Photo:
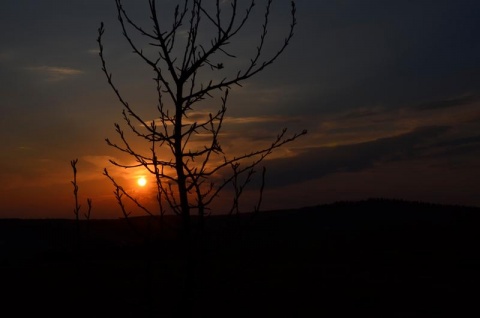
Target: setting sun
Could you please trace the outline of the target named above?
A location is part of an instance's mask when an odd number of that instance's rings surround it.
[[[142,187],[146,185],[147,181],[145,177],[141,176],[143,177],[139,177],[137,181],[137,184]]]

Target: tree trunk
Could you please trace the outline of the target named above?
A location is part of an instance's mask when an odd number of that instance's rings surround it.
[[[180,203],[181,207],[182,233],[181,235],[183,248],[182,254],[184,259],[184,283],[182,292],[180,296],[178,312],[179,317],[191,317],[193,313],[194,272],[195,268],[194,263],[194,252],[192,244],[192,239],[191,218],[188,197],[186,179],[184,168],[182,145],[182,121],[183,113],[182,108],[183,104],[182,102],[183,98],[182,85],[177,85],[177,96],[175,130],[174,134],[175,136],[175,162]]]

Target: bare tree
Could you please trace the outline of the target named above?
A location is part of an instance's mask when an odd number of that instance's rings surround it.
[[[79,204],[78,193],[79,188],[77,181],[77,168],[78,158],[70,161],[73,172],[73,179],[71,182],[73,186],[73,190],[74,200],[75,206],[73,210],[75,216],[76,238],[76,248],[78,249],[80,246],[81,237],[80,224],[80,213],[81,205]],[[87,198],[88,211],[84,213],[87,223],[87,231],[88,233],[89,222],[91,214],[92,204],[92,198]]]
[[[236,55],[232,51],[232,43],[251,20],[256,7],[256,1],[215,1],[185,0],[174,8],[173,18],[168,24],[158,16],[160,11],[155,0],[148,0],[151,26],[147,29],[131,17],[120,0],[115,0],[119,23],[123,31],[123,36],[137,56],[152,69],[157,99],[154,115],[147,119],[141,116],[120,91],[107,67],[103,43],[104,28],[103,21],[98,31],[98,39],[102,69],[111,87],[123,107],[123,118],[130,133],[149,144],[148,151],[136,149],[120,125],[114,124],[121,143],[116,143],[106,139],[108,145],[130,156],[135,160],[135,164],[124,164],[111,160],[112,165],[128,169],[144,167],[156,180],[156,195],[159,211],[155,213],[122,187],[105,168],[104,173],[114,184],[116,197],[125,217],[130,216],[121,199],[127,198],[148,215],[163,215],[168,210],[181,217],[184,237],[189,249],[192,230],[192,215],[198,215],[201,224],[214,199],[230,184],[233,188],[232,208],[226,210],[233,214],[239,212],[239,199],[260,164],[276,149],[304,135],[306,131],[287,135],[287,130],[283,129],[272,142],[260,149],[233,156],[225,153],[221,146],[220,135],[224,122],[230,89],[262,71],[279,58],[291,41],[296,23],[296,14],[295,2],[291,2],[291,19],[284,39],[276,50],[267,53],[267,33],[271,16],[272,0],[266,0],[263,15],[263,23],[258,31],[258,41],[247,63],[239,68],[235,68]],[[216,111],[203,110],[204,116],[196,116],[206,100],[218,100],[219,105]],[[193,254],[186,250],[187,258],[191,258]],[[241,2],[247,5],[241,10]],[[208,141],[199,146],[199,141]],[[262,198],[262,185],[259,202]],[[259,204],[253,208],[259,210]]]

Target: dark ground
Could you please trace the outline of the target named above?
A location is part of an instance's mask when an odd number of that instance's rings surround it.
[[[445,206],[389,200],[369,200],[358,202],[348,202],[295,210],[262,212],[248,222],[250,215],[238,219],[215,217],[207,219],[201,259],[196,268],[195,317],[480,317],[479,297],[480,279],[480,208]],[[2,295],[0,299],[2,317],[171,317],[178,303],[183,277],[182,249],[177,241],[174,220],[167,220],[167,228],[159,229],[157,221],[146,218],[132,219],[138,233],[151,233],[164,233],[163,238],[153,237],[149,240],[131,229],[125,220],[96,220],[81,223],[81,245],[77,249],[74,220],[26,220],[8,219],[0,220],[0,274]]]

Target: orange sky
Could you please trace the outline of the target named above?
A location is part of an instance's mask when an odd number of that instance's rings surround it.
[[[307,135],[277,151],[265,162],[267,175],[263,209],[293,208],[343,200],[354,200],[379,197],[480,206],[480,165],[477,159],[480,154],[480,47],[476,38],[480,29],[480,5],[472,1],[444,1],[433,6],[418,2],[372,0],[361,4],[356,0],[318,2],[299,0],[297,4],[298,24],[293,41],[282,56],[268,69],[231,91],[221,142],[225,152],[231,155],[239,154],[268,145],[285,126],[293,133],[308,128]],[[121,35],[113,1],[73,0],[69,2],[22,0],[2,5],[0,16],[2,45],[0,49],[0,133],[3,147],[0,157],[0,217],[52,217],[73,218],[73,194],[71,160],[77,158],[79,194],[84,213],[87,197],[93,200],[92,217],[122,217],[113,197],[113,185],[103,174],[104,167],[126,188],[147,204],[153,204],[152,179],[143,189],[136,184],[137,177],[148,174],[141,170],[129,171],[111,166],[109,159],[128,164],[133,160],[105,144],[105,137],[118,142],[113,123],[122,123],[121,107],[102,74],[96,39],[100,21],[104,21],[106,30],[104,42],[106,58],[122,93],[147,120],[158,118],[155,112],[155,89],[148,68],[133,54]],[[275,1],[268,50],[280,43],[286,30],[289,1]],[[239,51],[248,54],[257,43],[252,39],[259,20],[254,20],[238,38]],[[137,2],[125,1],[126,8],[144,25],[148,25],[148,11]],[[219,99],[198,106],[190,119],[200,118],[220,105]],[[250,211],[255,203],[258,180],[254,180],[241,208]],[[225,195],[212,208],[221,212],[232,199]],[[225,61],[226,71],[241,66],[243,59]],[[169,1],[161,14],[170,17],[171,10]],[[149,151],[145,146],[134,142],[141,149]]]

